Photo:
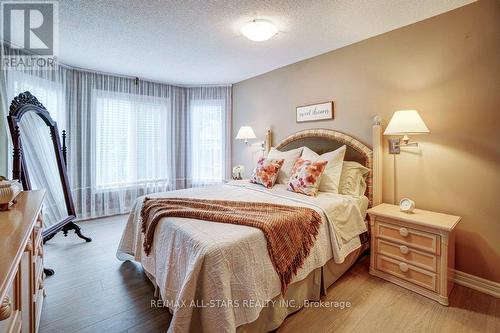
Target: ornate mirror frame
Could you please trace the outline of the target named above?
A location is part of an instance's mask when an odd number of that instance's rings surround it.
[[[67,164],[66,155],[67,151],[66,144],[66,134],[63,130],[62,137],[63,144],[61,145],[57,124],[51,117],[46,108],[29,92],[27,91],[14,98],[10,106],[8,118],[8,122],[13,144],[13,169],[12,178],[21,180],[24,190],[32,189],[29,175],[29,171],[24,157],[19,127],[19,123],[24,115],[30,112],[36,113],[45,123],[49,127],[57,164],[60,179],[63,190],[67,212],[67,217],[46,229],[43,230],[43,237],[45,242],[53,237],[58,232],[62,230],[66,236],[69,230],[74,230],[77,235],[90,243],[91,239],[82,235],[79,227],[73,221],[76,217],[76,213],[71,193],[67,171]]]

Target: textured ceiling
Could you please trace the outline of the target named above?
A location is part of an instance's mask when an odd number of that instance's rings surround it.
[[[182,84],[211,84],[234,83],[307,58],[357,42],[362,40],[439,14],[472,2],[468,0],[308,0],[255,0],[251,1],[237,0],[187,0],[183,1],[149,0],[60,0],[59,5],[60,61],[79,67],[159,81]],[[280,31],[274,38],[262,43],[251,42],[241,35],[239,31],[242,25],[254,18],[265,18],[274,22]]]

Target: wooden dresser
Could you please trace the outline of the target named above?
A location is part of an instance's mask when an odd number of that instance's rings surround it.
[[[0,211],[0,333],[9,332],[37,332],[39,324],[44,296],[43,255],[42,228],[42,219],[41,210],[43,199],[45,195],[45,190],[24,191],[18,195],[16,204],[8,211]]]
[[[453,287],[453,279],[455,252],[455,228],[461,218],[457,216],[415,209],[413,213],[405,213],[400,211],[399,206],[387,204],[382,204],[368,210],[370,218],[372,251],[370,265],[370,273],[435,300],[444,305],[448,305],[448,297]]]

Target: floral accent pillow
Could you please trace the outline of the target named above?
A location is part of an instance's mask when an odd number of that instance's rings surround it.
[[[319,186],[321,176],[325,170],[328,161],[324,161],[314,162],[310,160],[306,160],[298,157],[292,170],[292,174],[289,181],[287,189],[291,191],[304,194],[310,196],[314,196],[317,194]]]
[[[267,188],[272,188],[274,185],[278,176],[279,171],[282,166],[284,162],[284,159],[267,159],[263,157],[259,159],[259,160],[255,169],[254,170],[250,180],[251,183],[261,184]]]

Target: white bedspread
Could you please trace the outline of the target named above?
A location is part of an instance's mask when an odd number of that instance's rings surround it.
[[[268,254],[266,240],[260,229],[237,225],[179,218],[165,218],[157,225],[151,256],[146,256],[142,249],[143,236],[140,230],[140,214],[143,198],[139,198],[132,209],[117,252],[119,260],[135,260],[141,263],[159,289],[162,299],[174,314],[168,332],[188,332],[194,327],[203,327],[204,332],[234,332],[238,326],[255,321],[267,301],[280,294],[280,281]],[[348,196],[321,193],[315,198],[287,191],[284,185],[277,185],[269,190],[257,185],[240,182],[233,182],[228,184],[160,193],[148,197],[178,197],[265,202],[314,208],[324,218],[319,233],[310,255],[291,283],[300,281],[315,269],[322,266],[333,257],[336,263],[342,263],[347,255],[360,246],[359,235],[367,230],[360,211],[361,199]]]

